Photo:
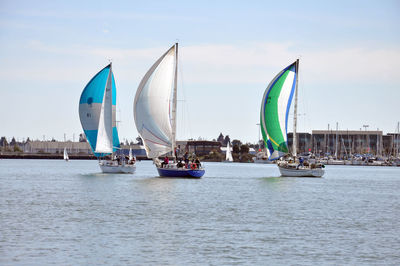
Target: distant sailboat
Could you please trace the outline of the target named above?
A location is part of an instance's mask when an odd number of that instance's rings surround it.
[[[143,78],[137,90],[134,102],[134,116],[136,127],[143,141],[148,158],[153,159],[160,176],[169,177],[188,177],[199,178],[203,176],[205,171],[200,165],[193,163],[185,167],[178,167],[177,164],[168,163],[163,165],[157,157],[168,154],[170,152],[175,153],[176,145],[176,119],[177,97],[177,66],[178,45],[177,43],[164,54],[160,57],[148,71]]]
[[[228,162],[233,162],[233,159],[231,150],[229,141],[228,141],[226,149],[226,157],[225,161]]]
[[[65,161],[69,161],[69,158],[66,147],[65,146],[63,156]]]
[[[85,87],[81,95],[79,107],[79,113],[82,126],[92,150],[95,156],[99,158],[99,165],[103,173],[133,173],[135,169],[135,165],[126,163],[124,156],[118,160],[115,160],[114,154],[120,147],[116,123],[116,89],[114,77],[112,70],[112,65],[111,63],[93,77]],[[111,158],[105,160],[106,156]]]
[[[269,150],[270,154],[270,160],[276,160],[288,154],[289,150],[287,144],[287,125],[290,107],[293,96],[295,93],[293,137],[293,144],[292,155],[294,158],[292,162],[283,160],[277,163],[282,176],[298,176],[321,177],[324,173],[322,164],[308,164],[296,163],[297,149],[297,138],[296,134],[297,118],[297,91],[298,75],[299,59],[295,62],[284,69],[272,80],[265,91],[262,101],[260,119],[262,135],[266,146]]]
[[[129,160],[131,161],[135,160],[134,159],[132,152],[132,148],[130,148],[129,151]]]

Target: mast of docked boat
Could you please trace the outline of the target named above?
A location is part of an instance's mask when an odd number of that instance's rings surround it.
[[[177,102],[177,79],[178,59],[178,43],[175,43],[175,66],[174,81],[173,96],[172,109],[171,113],[172,117],[171,119],[172,133],[172,153],[174,160],[174,162],[177,158],[175,157],[176,139],[176,120],[177,114],[176,116]]]
[[[336,128],[335,143],[335,159],[338,159],[338,122],[336,122]]]
[[[395,134],[394,134],[392,143],[393,156],[396,158],[400,157],[399,156],[399,143],[400,127],[400,122],[398,122],[397,126],[397,130],[395,130]]]
[[[297,59],[295,63],[296,78],[295,83],[295,96],[294,109],[293,128],[293,148],[292,146],[293,155],[296,159],[297,153],[297,111],[298,93],[298,88],[299,70],[299,59]]]

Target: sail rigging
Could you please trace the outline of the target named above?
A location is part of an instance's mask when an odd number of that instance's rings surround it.
[[[287,127],[288,119],[292,98],[297,86],[298,60],[282,70],[270,83],[265,91],[262,101],[260,117],[261,130],[264,142],[270,153],[269,159],[272,160],[278,159],[289,152],[287,141]]]
[[[136,127],[143,141],[148,158],[155,158],[173,150],[175,145],[176,131],[176,107],[177,51],[177,43],[164,54],[160,57],[148,71],[141,81],[137,90],[134,102],[134,116]]]

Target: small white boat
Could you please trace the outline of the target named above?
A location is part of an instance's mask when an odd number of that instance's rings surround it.
[[[101,160],[99,163],[99,165],[103,173],[134,173],[136,168],[135,164],[125,164],[123,161],[122,164],[118,163],[118,161],[114,160]]]
[[[344,165],[345,163],[345,161],[343,160],[333,159],[329,159],[327,162],[328,165]]]
[[[273,164],[274,162],[275,161],[270,161],[268,158],[267,154],[264,152],[258,152],[254,158],[253,156],[253,162],[259,164]]]
[[[69,161],[69,158],[66,147],[64,149],[63,157],[65,161]]]
[[[233,162],[233,159],[231,150],[229,141],[228,141],[226,149],[226,157],[225,162]]]
[[[281,176],[288,177],[322,177],[325,173],[322,167],[313,167],[315,168],[302,166],[298,167],[297,164],[285,164],[281,165],[278,165],[279,170],[281,174]]]

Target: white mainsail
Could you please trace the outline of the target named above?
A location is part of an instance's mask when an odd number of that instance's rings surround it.
[[[64,155],[63,153],[64,160],[68,161],[69,159],[69,158],[66,147],[64,149]]]
[[[146,150],[148,158],[155,158],[173,150],[175,142],[176,118],[176,87],[177,43],[164,54],[160,57],[148,71],[141,81],[137,90],[134,102],[134,114],[135,122],[138,132],[142,139]]]
[[[103,102],[102,102],[100,115],[96,146],[95,153],[113,153],[113,135],[112,114],[113,116],[112,107],[112,69],[110,65],[110,69],[103,98]]]
[[[230,148],[230,144],[228,140],[226,151],[226,161],[233,162],[233,159],[232,154]]]

